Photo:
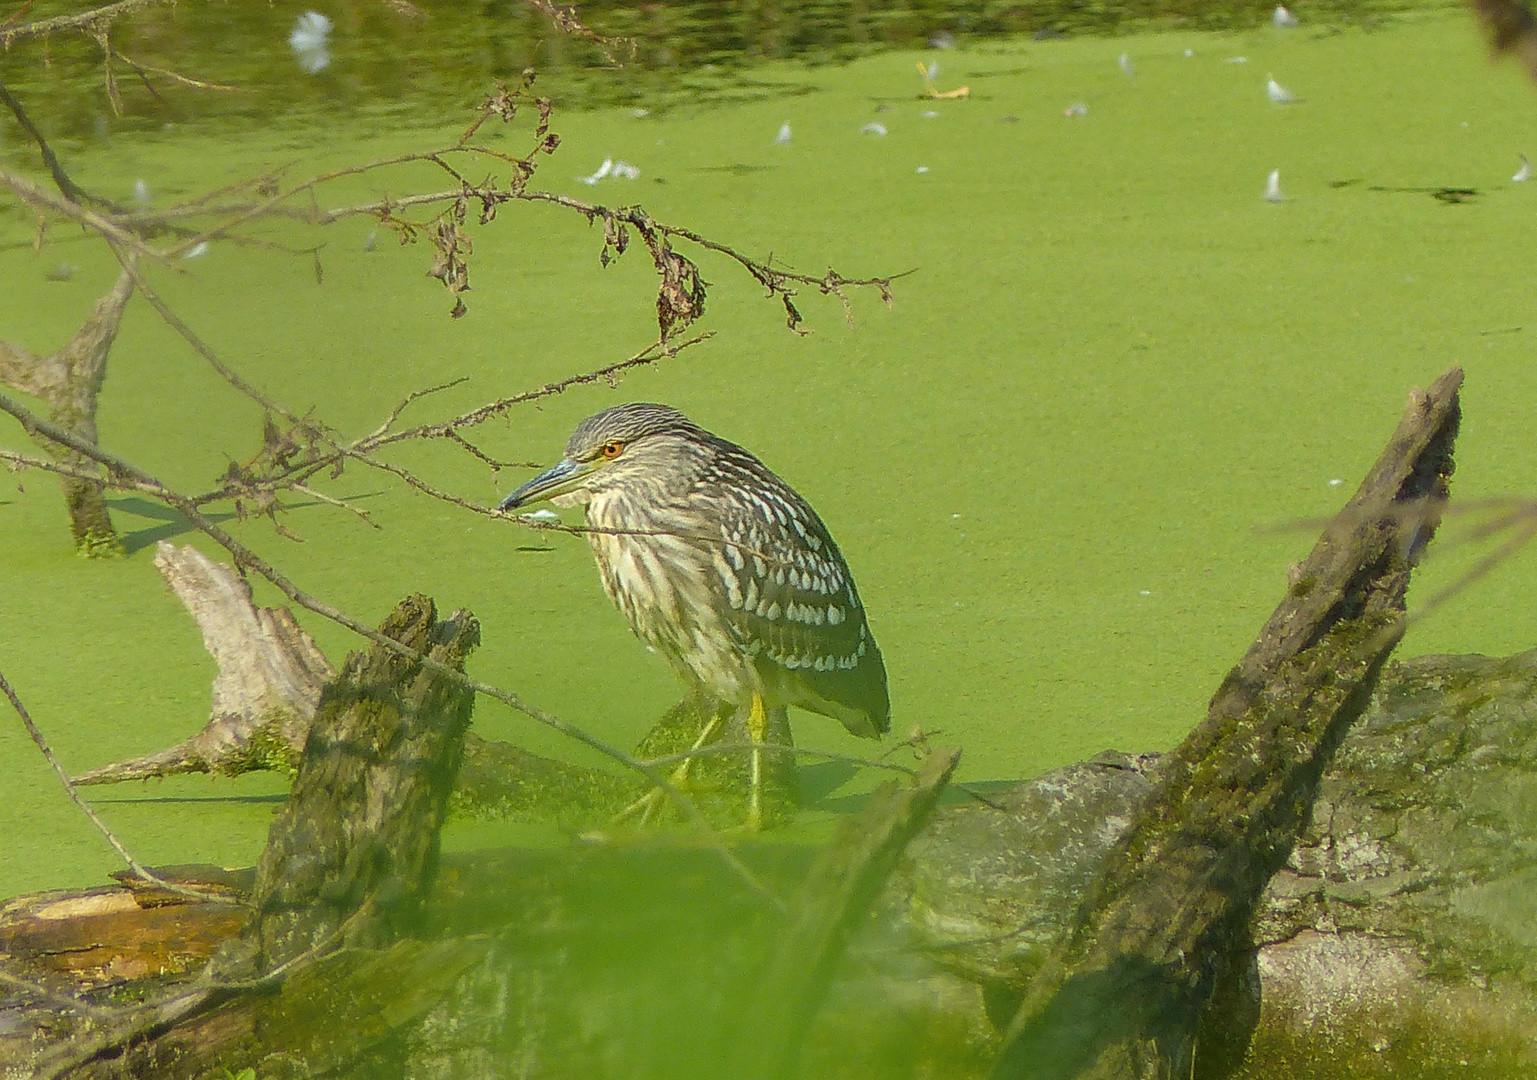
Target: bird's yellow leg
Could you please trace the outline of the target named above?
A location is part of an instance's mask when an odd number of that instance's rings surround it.
[[[746,723],[751,742],[750,793],[748,828],[752,831],[759,831],[762,826],[762,746],[766,742],[768,721],[766,709],[761,695],[755,691]]]
[[[674,787],[680,787],[686,783],[694,761],[693,752],[699,750],[715,733],[722,723],[718,710],[702,729],[700,734],[690,748],[689,753],[672,773],[671,781]],[[661,788],[654,789],[618,813],[612,821],[616,824],[622,822],[639,811],[642,825],[648,823],[652,814],[662,804],[665,794]]]

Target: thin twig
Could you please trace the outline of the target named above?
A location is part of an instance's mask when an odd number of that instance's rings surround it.
[[[0,29],[0,48],[7,49],[17,40],[49,35],[63,31],[75,30],[89,33],[101,25],[108,25],[117,18],[152,7],[174,4],[176,0],[120,0],[118,2],[73,15],[51,17],[16,26]]]
[[[111,219],[89,209],[68,197],[45,190],[25,178],[0,167],[0,182],[35,209],[54,211],[73,220],[107,239],[127,247],[140,255],[181,271],[167,253],[151,247],[138,237]]]
[[[198,900],[225,903],[237,903],[225,896],[207,893],[166,882],[141,865],[118,839],[94,809],[84,800],[19,697],[0,671],[0,688],[20,717],[31,739],[56,774],[69,797],[103,836],[114,850],[125,862],[136,877],[166,891]]]
[[[11,112],[18,123],[37,146],[44,165],[48,170],[61,194],[74,203],[90,202],[115,213],[121,213],[123,208],[106,199],[88,192],[77,185],[67,173],[41,131],[34,123],[20,102],[4,84],[0,82],[0,100]]]

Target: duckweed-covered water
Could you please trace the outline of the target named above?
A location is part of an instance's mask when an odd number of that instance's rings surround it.
[[[1521,153],[1537,153],[1537,97],[1514,68],[1490,64],[1471,22],[1458,11],[1410,14],[1369,30],[1300,9],[1302,27],[1059,38],[991,37],[916,14],[903,44],[949,28],[956,48],[877,51],[837,64],[778,59],[717,73],[626,79],[622,104],[573,100],[554,117],[563,144],[534,182],[573,196],[642,205],[652,215],[811,273],[901,273],[893,309],[856,293],[850,330],[838,302],[802,293],[810,336],[788,334],[781,310],[729,261],[703,255],[710,342],[620,382],[577,389],[481,431],[486,451],[508,461],[553,461],[577,419],[622,399],[664,400],[760,455],[818,507],[852,564],[890,672],[896,733],[918,725],[966,748],[965,779],[1027,776],[1106,748],[1163,749],[1178,741],[1278,599],[1311,531],[1273,528],[1331,513],[1347,498],[1393,428],[1407,392],[1457,362],[1468,369],[1456,498],[1537,491],[1530,259],[1536,186],[1511,183]],[[601,233],[555,207],[511,206],[474,235],[469,316],[453,321],[423,246],[398,247],[369,220],[261,231],[286,249],[320,248],[321,284],[311,255],[224,242],[152,279],[184,318],[236,368],[290,406],[361,434],[412,390],[469,377],[417,411],[436,416],[630,355],[654,337],[653,273],[641,250],[600,268]],[[171,59],[185,19],[193,74],[253,88],[255,98],[123,85],[128,116],[115,118],[72,43],[16,45],[3,61],[82,185],[156,207],[279,165],[294,177],[445,143],[469,121],[464,107],[531,56],[436,7],[422,24],[388,23],[379,9],[333,10],[332,64],[306,76],[286,42],[299,9],[183,6],[124,34],[123,51],[147,64]],[[388,477],[350,470],[326,489],[367,507],[382,529],[322,505],[301,505],[285,520],[300,544],[257,522],[227,524],[308,590],[371,622],[412,590],[476,611],[485,633],[471,670],[620,745],[631,745],[681,690],[663,663],[640,646],[602,595],[585,543],[482,519],[407,491]],[[155,540],[192,540],[177,520],[138,495],[111,498],[130,556],[92,563],[73,556],[55,484],[30,473],[0,486],[0,664],[73,771],[169,745],[206,720],[213,667],[192,624],[150,565]],[[197,490],[259,447],[260,417],[137,300],[114,350],[100,418],[103,443],[174,484]],[[92,793],[97,806],[144,862],[253,862],[283,780],[186,778]],[[46,352],[64,341],[116,275],[108,252],[63,223],[37,238],[32,214],[0,196],[0,338]],[[14,722],[0,723],[0,895],[98,880],[114,863]],[[1519,557],[1412,629],[1406,651],[1513,653],[1537,640],[1530,557]],[[399,457],[448,490],[488,503],[523,477],[433,445]],[[428,166],[349,181],[317,197],[326,206],[441,184]],[[541,751],[592,759],[520,717],[483,704],[476,727]],[[438,65],[393,47],[410,35],[435,35],[477,63]],[[795,717],[800,743],[866,753],[831,720]],[[462,848],[528,836],[507,825],[455,822],[447,843]],[[39,169],[16,124],[0,119],[0,160],[35,177]],[[938,62],[937,88],[971,87],[968,100],[923,100],[917,63]],[[1445,584],[1476,555],[1444,545],[1426,577]],[[580,183],[607,158],[635,164],[639,179]],[[323,648],[338,661],[356,641],[304,615]],[[217,11],[247,28],[227,41],[201,27]],[[1266,98],[1267,74],[1302,100],[1283,107]],[[1476,190],[1453,206],[1431,196],[1441,186]],[[534,59],[576,46],[544,33]],[[715,55],[702,37],[677,62]],[[1277,168],[1285,201],[1261,198]],[[861,791],[858,777],[821,805]],[[526,146],[523,127],[498,145]]]

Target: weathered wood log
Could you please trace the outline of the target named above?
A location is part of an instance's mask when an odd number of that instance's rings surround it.
[[[436,869],[439,839],[474,702],[473,690],[450,682],[414,658],[377,646],[349,658],[341,674],[324,689],[291,795],[278,813],[257,869],[252,901],[256,914],[252,926],[260,970],[269,970],[329,943],[365,946],[392,939],[413,924]],[[381,627],[381,633],[440,664],[459,670],[479,640],[478,623],[463,610],[439,623],[431,599],[415,595],[402,603]]]
[[[1270,877],[1283,865],[1308,817],[1320,775],[1350,726],[1365,708],[1382,666],[1404,631],[1404,598],[1412,570],[1436,528],[1447,494],[1459,417],[1460,369],[1452,369],[1427,390],[1412,392],[1404,417],[1376,465],[1294,575],[1291,591],[1213,698],[1207,718],[1159,767],[1158,791],[1099,876],[1071,929],[1032,984],[1008,1030],[993,1076],[1000,1078],[1187,1076],[1195,1067],[1195,1033],[1235,955],[1247,951],[1249,919]]]

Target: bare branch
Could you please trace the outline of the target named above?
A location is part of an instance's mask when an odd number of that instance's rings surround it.
[[[9,49],[15,41],[72,30],[90,33],[100,26],[109,24],[117,18],[154,7],[174,4],[175,0],[120,0],[114,3],[73,15],[52,17],[6,28],[0,28],[0,48]]]
[[[9,188],[24,202],[39,210],[51,210],[68,218],[140,255],[181,271],[167,253],[150,247],[140,238],[111,219],[82,206],[63,195],[47,191],[21,176],[0,167],[0,183]]]
[[[59,779],[69,797],[91,822],[139,879],[176,894],[204,901],[230,903],[229,897],[190,889],[164,881],[142,866],[118,839],[91,806],[83,799],[19,697],[0,672],[0,691],[6,696],[21,719],[30,737]]]
[[[92,194],[79,187],[67,174],[42,133],[33,122],[21,102],[0,82],[0,104],[4,104],[12,113],[19,124],[38,147],[42,159],[60,192],[72,202],[90,202],[113,212],[121,212],[122,208],[109,200]]]

